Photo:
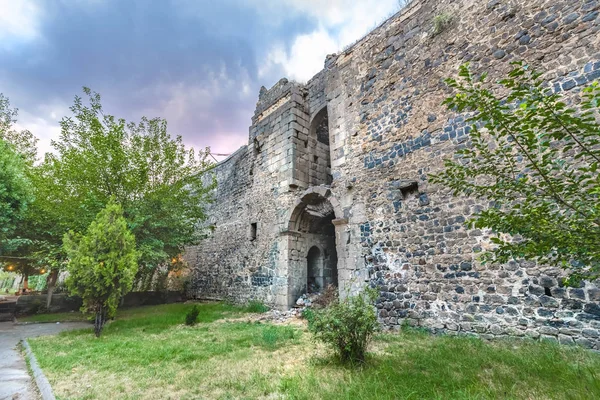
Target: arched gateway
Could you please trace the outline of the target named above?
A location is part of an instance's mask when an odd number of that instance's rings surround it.
[[[338,265],[339,241],[336,237],[336,228],[343,220],[337,218],[339,209],[337,202],[331,195],[330,190],[323,186],[309,188],[301,197],[300,201],[293,207],[289,216],[287,230],[281,233],[286,240],[285,250],[282,255],[287,268],[287,291],[285,304],[279,305],[289,307],[294,305],[296,301],[302,294],[320,291],[328,285],[338,285]]]

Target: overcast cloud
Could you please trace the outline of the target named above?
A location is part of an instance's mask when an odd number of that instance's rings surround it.
[[[40,138],[40,151],[48,151],[50,139],[58,135],[58,121],[65,116],[74,96],[80,94],[82,85],[101,93],[106,112],[131,120],[138,120],[142,116],[167,118],[171,134],[181,134],[187,144],[199,148],[210,146],[213,152],[230,153],[247,142],[248,129],[261,85],[269,87],[283,76],[305,82],[321,69],[326,55],[337,51],[359,38],[397,9],[398,0],[128,0],[0,0],[0,92],[10,98],[12,106],[19,108],[19,127],[29,129]]]

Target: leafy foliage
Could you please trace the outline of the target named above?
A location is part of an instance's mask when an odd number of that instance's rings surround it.
[[[574,283],[582,279],[596,279],[600,273],[600,176],[598,172],[600,161],[600,126],[597,121],[600,98],[600,86],[595,82],[587,86],[570,105],[547,85],[539,72],[532,71],[521,63],[516,63],[517,67],[495,86],[490,85],[485,74],[477,78],[472,74],[467,65],[461,67],[459,73],[460,79],[447,79],[448,85],[459,93],[444,102],[450,109],[460,112],[473,112],[471,118],[470,145],[458,151],[454,158],[445,160],[445,171],[431,176],[431,181],[450,187],[455,195],[466,195],[489,201],[490,205],[468,222],[477,228],[490,228],[498,234],[491,240],[498,246],[484,255],[484,261],[506,262],[511,259],[523,258],[568,268],[570,273],[567,283]]]
[[[85,235],[79,237],[71,231],[64,238],[64,246],[69,258],[67,266],[69,274],[67,281],[71,294],[80,296],[83,300],[82,311],[95,313],[95,334],[99,337],[106,319],[114,316],[121,297],[131,290],[134,278],[138,268],[138,253],[135,248],[135,238],[128,228],[120,205],[110,202],[103,210],[98,213],[97,217],[89,226]]]
[[[18,110],[11,108],[9,99],[0,92],[0,139],[12,145],[15,151],[21,155],[29,164],[33,164],[37,155],[37,150],[36,145],[38,141],[29,130],[22,130],[20,131],[13,128],[18,114]]]
[[[196,324],[198,319],[199,313],[200,311],[197,305],[195,305],[186,313],[185,318],[185,324],[189,326],[192,326]]]
[[[32,196],[31,183],[27,177],[25,161],[14,149],[11,145],[0,139],[0,256],[8,245],[6,241],[13,233],[18,221],[22,219],[29,204],[33,199]]]
[[[196,153],[184,145],[181,137],[172,138],[167,131],[167,122],[159,118],[152,119],[142,118],[141,123],[130,123],[103,112],[100,95],[84,88],[90,104],[77,97],[71,109],[73,116],[62,119],[60,138],[52,143],[56,154],[47,154],[35,177],[41,201],[36,204],[36,212],[45,217],[40,223],[47,234],[48,254],[54,253],[57,259],[61,258],[59,238],[68,230],[83,231],[111,199],[121,205],[129,228],[136,237],[141,277],[151,282],[157,267],[162,264],[168,264],[180,254],[185,246],[196,243],[199,238],[197,224],[205,218],[204,208],[208,201],[213,181],[204,173],[210,169],[206,152]]]
[[[345,363],[364,362],[368,344],[379,327],[373,303],[378,293],[373,289],[367,289],[358,295],[348,297],[334,302],[327,307],[305,315],[309,323],[309,330],[314,334],[315,338],[331,346],[339,357],[341,361]]]
[[[32,183],[28,173],[35,159],[36,151],[36,140],[29,131],[18,131],[13,128],[19,110],[11,108],[9,100],[0,92],[0,256],[8,253],[22,244],[19,240],[15,240],[15,228],[24,220],[28,208],[34,199]]]

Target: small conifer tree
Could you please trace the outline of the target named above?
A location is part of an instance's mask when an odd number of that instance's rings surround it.
[[[76,235],[72,231],[66,234],[63,241],[65,249],[69,259],[67,268],[69,276],[66,282],[71,294],[81,296],[83,300],[82,311],[95,314],[95,336],[99,337],[106,320],[114,316],[120,299],[131,290],[134,278],[138,268],[138,254],[135,249],[135,237],[128,229],[121,206],[111,201],[103,210],[99,212],[95,220],[89,226],[85,235]]]

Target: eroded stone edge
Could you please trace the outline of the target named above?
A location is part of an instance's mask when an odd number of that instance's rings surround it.
[[[38,363],[36,358],[32,351],[27,339],[22,339],[21,342],[25,350],[25,354],[29,361],[29,365],[31,369],[35,383],[40,393],[42,400],[56,400],[54,395],[50,384],[47,378],[44,374]]]

